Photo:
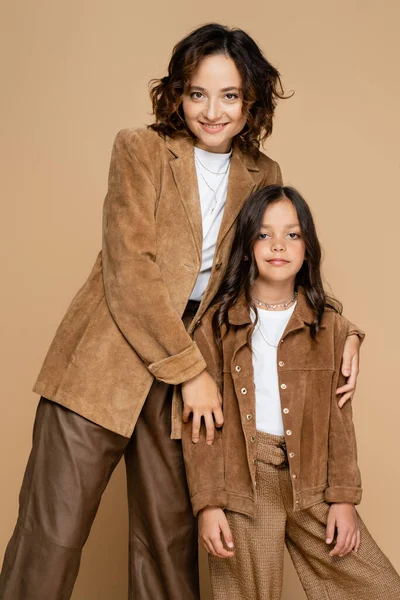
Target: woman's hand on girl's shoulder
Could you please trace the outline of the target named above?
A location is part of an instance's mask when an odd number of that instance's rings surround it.
[[[199,537],[202,544],[209,554],[222,558],[231,558],[234,554],[234,545],[231,531],[225,513],[221,508],[213,506],[208,506],[200,511],[198,518],[199,532]],[[229,549],[224,548],[224,543]]]
[[[222,410],[222,398],[216,383],[212,377],[206,370],[195,377],[181,384],[184,405],[183,414],[183,421],[187,423],[192,413],[192,440],[195,444],[199,441],[200,437],[201,420],[204,419],[206,430],[206,441],[210,446],[214,441],[215,431],[215,427],[222,427],[224,420]]]
[[[337,556],[341,557],[353,551],[357,552],[360,545],[360,531],[358,526],[357,513],[354,505],[350,503],[334,503],[330,506],[326,530],[326,544],[332,544],[336,531],[337,537],[335,547],[330,551],[330,556]]]

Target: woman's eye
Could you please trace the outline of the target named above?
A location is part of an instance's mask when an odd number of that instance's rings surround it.
[[[194,99],[200,99],[204,96],[203,95],[201,92],[197,91],[196,92],[192,92],[190,95],[191,98]]]
[[[239,96],[237,94],[231,93],[227,93],[225,96],[226,99],[229,100],[234,100],[238,99]]]
[[[290,239],[296,239],[300,238],[300,234],[294,232],[290,232],[288,235]]]

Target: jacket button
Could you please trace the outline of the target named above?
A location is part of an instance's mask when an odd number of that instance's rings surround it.
[[[285,390],[287,388],[286,384],[282,383],[280,387],[281,387],[281,389]]]
[[[252,420],[253,416],[252,414],[248,414],[247,413],[246,418],[248,421]]]
[[[200,326],[202,324],[202,320],[200,318],[198,321],[197,319],[195,326],[196,324],[196,327]]]
[[[244,395],[248,394],[247,393],[247,389],[243,387],[241,390],[241,394]]]
[[[218,270],[221,268],[222,264],[222,262],[217,262],[215,265],[215,269]]]
[[[285,363],[283,362],[285,361],[279,361],[279,366],[282,367],[283,367]]]
[[[241,372],[242,368],[241,370],[241,366],[237,365],[235,367],[235,371],[237,372]]]
[[[299,501],[297,499],[295,502],[296,505],[299,505]]]
[[[251,436],[250,439],[250,440],[253,444],[256,440],[256,437],[255,436]]]
[[[287,430],[286,433],[289,437],[290,436],[292,435],[292,431],[291,430]]]
[[[257,463],[257,459],[253,459],[253,464],[256,465]]]
[[[294,452],[290,452],[289,455],[290,458],[292,458],[296,455],[295,454]]]
[[[284,414],[288,414],[289,413],[289,409],[288,408],[284,408],[283,411]]]
[[[295,479],[297,479],[297,475],[295,474],[293,474],[292,478]]]

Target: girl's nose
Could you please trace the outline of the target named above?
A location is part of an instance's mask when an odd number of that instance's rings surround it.
[[[274,242],[273,240],[272,246],[271,248],[273,252],[281,252],[285,250],[285,246],[283,242],[280,240],[275,240]]]

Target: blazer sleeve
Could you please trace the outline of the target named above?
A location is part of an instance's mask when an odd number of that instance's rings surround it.
[[[202,423],[199,441],[195,444],[191,441],[192,421],[190,420],[187,424],[183,423],[182,428],[182,445],[189,491],[194,514],[197,515],[199,511],[207,506],[217,506],[223,508],[227,506],[228,497],[225,488],[223,438],[221,431],[217,428],[213,445],[207,445],[205,439],[205,427]],[[200,350],[206,361],[208,371],[213,377],[222,391],[222,358],[213,337],[211,320],[212,320],[213,309],[209,309],[202,318],[202,324],[195,330],[194,337]]]
[[[137,149],[139,145],[134,130],[122,130],[115,139],[111,160],[108,190],[104,205],[102,254],[105,294],[110,313],[124,337],[158,380],[171,384],[178,384],[199,374],[205,367],[205,362],[196,344],[187,333],[179,315],[172,304],[167,286],[155,261],[157,250],[155,215],[157,193]]]
[[[344,384],[345,379],[341,373],[341,365],[343,350],[348,331],[348,322],[337,314],[335,337],[335,370],[332,383],[329,430],[328,469],[328,487],[325,491],[325,499],[327,503],[347,502],[355,504],[360,504],[362,493],[360,472],[357,463],[357,452],[356,439],[352,415],[352,406],[351,401],[347,401],[343,408],[339,408],[336,393],[337,386]]]

